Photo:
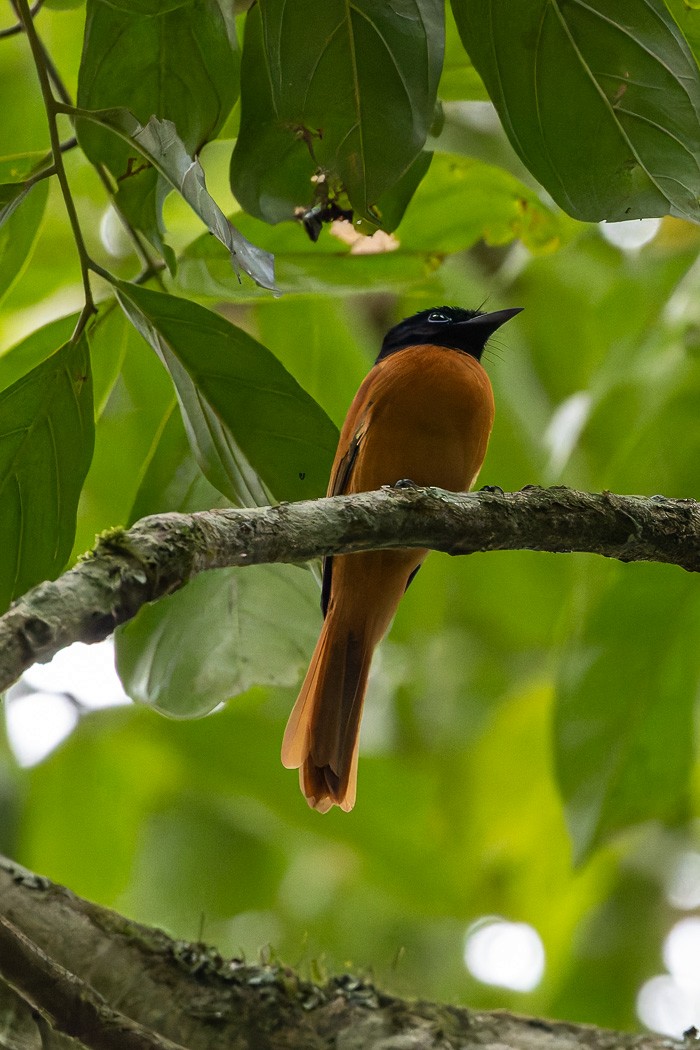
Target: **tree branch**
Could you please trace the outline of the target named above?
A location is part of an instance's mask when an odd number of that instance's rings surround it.
[[[515,493],[485,491],[463,494],[431,488],[385,488],[380,491],[255,509],[228,509],[187,514],[163,514],[144,518],[128,530],[118,529],[101,535],[94,551],[54,582],[43,583],[26,594],[0,620],[0,692],[9,687],[32,662],[46,660],[73,641],[95,642],[108,636],[116,626],[132,618],[144,604],[175,591],[204,570],[276,562],[303,563],[320,556],[374,549],[424,547],[458,555],[480,551],[522,549],[555,552],[588,552],[624,561],[655,561],[678,566],[688,571],[700,572],[700,505],[696,501],[585,493],[563,488],[542,489],[530,487]]]
[[[590,1026],[522,1017],[503,1011],[489,1013],[427,1002],[407,1002],[382,991],[369,982],[345,973],[331,978],[323,985],[313,984],[279,963],[252,965],[236,959],[223,959],[215,949],[172,939],[162,932],[134,923],[116,913],[90,903],[0,857],[0,915],[14,932],[14,944],[29,942],[33,950],[18,959],[2,945],[0,971],[9,986],[31,986],[30,1002],[44,1016],[55,1016],[55,987],[44,976],[58,973],[71,981],[66,1002],[70,1006],[77,993],[107,1004],[118,1001],[120,1016],[130,1019],[131,1030],[149,1035],[148,1050],[168,1046],[169,1038],[191,1050],[323,1050],[334,1047],[386,1050],[406,1046],[416,1050],[635,1050],[679,1050],[688,1045],[657,1036],[612,1032]],[[88,1047],[137,1046],[126,1038],[119,1045],[106,1042],[109,1025],[103,1027],[98,1016]],[[31,1025],[31,1017],[18,1017],[18,1024]],[[103,1015],[109,1021],[114,1012],[109,1005]]]
[[[0,978],[34,1010],[54,1030],[80,1040],[89,1050],[184,1050],[181,1046],[145,1028],[113,1008],[86,983],[52,959],[11,922],[0,914]]]

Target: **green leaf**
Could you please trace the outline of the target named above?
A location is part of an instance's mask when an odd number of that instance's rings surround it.
[[[37,329],[19,343],[0,354],[0,391],[14,384],[53,354],[57,347],[68,341],[76,325],[79,315],[75,313],[55,320]]]
[[[693,717],[698,675],[698,652],[694,641],[700,629],[700,608],[693,580],[678,570],[642,565],[620,570],[616,583],[606,592],[561,663],[555,715],[555,753],[558,778],[566,806],[567,820],[579,862],[612,833],[650,819],[677,820],[684,814],[693,759]]]
[[[300,228],[291,224],[271,231],[261,222],[239,212],[235,217],[237,227],[255,237],[260,245],[275,247],[275,275],[277,289],[285,293],[346,295],[366,291],[391,291],[426,280],[440,265],[441,257],[431,251],[409,254],[394,251],[368,255],[350,254],[346,245],[329,233],[323,233],[317,244],[313,245]],[[186,294],[217,300],[233,299],[238,303],[269,298],[268,294],[248,281],[237,281],[223,248],[207,235],[203,235],[188,246],[179,258],[176,286]]]
[[[135,165],[131,175],[120,183],[114,196],[114,204],[135,229],[140,230],[163,257],[171,274],[175,274],[177,267],[177,257],[173,249],[165,240],[166,232],[163,216],[163,205],[171,189],[169,182],[150,164]]]
[[[21,185],[37,172],[50,165],[50,160],[45,151],[34,151],[0,157],[0,185]]]
[[[409,166],[395,183],[384,193],[380,196],[377,202],[377,211],[381,218],[380,227],[388,232],[394,231],[401,221],[412,198],[430,168],[433,157],[432,152],[422,151]],[[378,224],[374,222],[368,232],[372,233]],[[366,225],[361,222],[355,224],[361,229]]]
[[[0,184],[0,226],[9,219],[26,195],[26,189],[20,184]]]
[[[619,220],[671,214],[696,221],[700,218],[700,75],[689,46],[661,0],[621,0],[612,7],[603,0],[540,0],[515,7],[492,0],[452,0],[452,7],[464,43],[495,104],[512,144],[527,166],[560,205],[574,217],[588,221]]]
[[[264,288],[275,289],[273,257],[253,245],[235,229],[207,191],[204,173],[199,161],[189,156],[172,122],[152,117],[144,127],[125,109],[96,111],[76,110],[78,117],[109,129],[129,143],[155,167],[159,174],[178,191],[214,235],[229,250],[231,263],[237,271],[239,266]],[[158,193],[157,186],[151,185],[149,192]]]
[[[249,505],[269,503],[271,493],[279,501],[318,497],[324,493],[337,440],[337,430],[319,406],[264,346],[219,316],[189,301],[116,281],[117,296],[129,319],[159,354],[173,378],[189,437],[201,468],[212,484],[234,503]]]
[[[147,515],[171,511],[186,513],[228,505],[228,501],[209,483],[200,469],[192,452],[175,397],[163,419],[161,427],[143,463],[141,479],[129,516],[129,524]]]
[[[81,496],[74,552],[79,554],[93,546],[96,534],[109,527],[129,524],[129,516],[152,448],[176,399],[170,378],[162,364],[113,299],[114,309],[89,331],[94,380],[96,420],[94,454]]]
[[[682,31],[697,61],[700,56],[700,13],[698,9],[698,0],[665,0],[666,5],[678,25]]]
[[[46,154],[41,152],[33,152],[4,157],[0,157],[0,227],[10,217],[32,188],[25,185],[26,181],[41,168],[42,163],[47,167]]]
[[[155,4],[138,0],[120,0],[116,4],[101,0],[87,0],[84,44],[79,75],[78,106],[92,110],[126,107],[143,124],[152,116],[173,121],[186,150],[195,154],[218,133],[238,95],[238,55],[216,0],[180,0]],[[96,126],[78,124],[81,145],[91,159],[105,163],[117,180],[128,176],[129,159],[139,160],[127,146]]]
[[[488,101],[489,97],[482,81],[467,54],[461,41],[451,8],[447,7],[445,14],[446,21],[445,30],[445,51],[443,68],[438,91],[439,99],[446,101]]]
[[[194,155],[218,133],[237,97],[240,66],[235,34],[231,37],[217,0],[187,0],[156,5],[145,0],[122,0],[115,4],[102,0],[88,0],[84,42],[78,85],[78,105],[92,111],[125,105],[143,124],[153,116],[173,121],[187,152]],[[78,121],[77,129],[81,146],[92,161],[106,165],[119,185],[118,202],[121,209],[167,258],[168,250],[162,239],[161,201],[169,190],[164,183],[156,191],[157,174],[145,167],[137,150],[98,125]]]
[[[132,698],[175,718],[196,718],[206,714],[223,701],[257,684],[296,685],[312,651],[320,625],[319,594],[311,573],[294,566],[268,565],[242,569],[229,569],[200,574],[183,589],[157,603],[143,607],[135,618],[116,631],[117,667],[125,689]]]
[[[36,171],[39,164],[46,158],[46,154],[33,152],[0,158],[0,301],[4,297],[28,265],[36,238],[40,229],[48,196],[48,178],[28,186],[24,184]]]
[[[286,296],[276,301],[259,301],[252,312],[256,325],[256,334],[320,405],[337,425],[341,426],[353,397],[365,377],[378,350],[376,343],[367,338],[357,338],[366,333],[358,325],[357,311],[353,302],[348,303],[336,297],[316,297],[312,311],[303,297]],[[297,335],[304,330],[303,342]]]
[[[0,300],[4,297],[24,271],[31,258],[34,244],[40,228],[48,196],[48,181],[42,181],[13,201],[17,207],[7,209],[5,219],[0,226]]]
[[[353,208],[364,218],[379,223],[378,201],[406,172],[423,148],[433,117],[444,42],[442,5],[436,0],[400,0],[390,5],[361,0],[350,5],[344,0],[328,0],[302,5],[273,0],[248,11],[241,75],[241,127],[232,160],[231,179],[234,194],[246,211],[271,223],[293,218],[296,207],[308,208],[328,190],[347,193]],[[325,182],[311,183],[311,177],[319,170],[326,174]]]
[[[427,250],[430,245],[435,252],[455,253],[469,247],[481,239],[492,245],[507,244],[518,237],[532,253],[552,251],[571,235],[572,223],[545,205],[536,194],[516,178],[501,168],[458,155],[436,153],[428,175],[421,184],[396,234],[404,251]]]
[[[90,365],[87,341],[84,335],[74,346],[68,342],[45,361],[0,393],[0,533],[3,537],[0,559],[0,609],[4,610],[13,599],[41,580],[55,576],[64,565],[70,553],[75,532],[78,498],[92,455],[94,432]]]

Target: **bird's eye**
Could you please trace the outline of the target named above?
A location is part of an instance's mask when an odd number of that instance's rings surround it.
[[[433,312],[429,315],[428,320],[429,322],[442,323],[449,323],[451,319],[450,317],[440,312]]]

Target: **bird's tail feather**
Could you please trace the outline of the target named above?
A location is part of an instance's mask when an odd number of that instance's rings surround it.
[[[309,805],[324,813],[335,804],[349,812],[355,802],[360,721],[374,645],[365,633],[340,628],[331,612],[325,621],[306,676],[288,723],[282,747],[282,762],[288,768],[300,767],[300,785]]]

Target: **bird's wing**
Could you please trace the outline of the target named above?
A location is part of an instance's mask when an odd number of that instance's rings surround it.
[[[349,489],[352,474],[368,425],[368,410],[372,404],[369,394],[376,378],[378,366],[375,366],[364,379],[349,409],[342,428],[328,486],[327,497],[347,493]],[[332,572],[332,557],[326,557],[323,562],[323,572],[321,606],[325,618],[330,597]]]
[[[337,455],[330,481],[327,495],[331,496],[348,493],[353,469],[365,435],[367,430],[367,417],[363,416],[346,449],[342,455]],[[324,617],[327,612],[331,589],[333,558],[329,556],[323,559],[323,573],[322,582],[321,605]]]

